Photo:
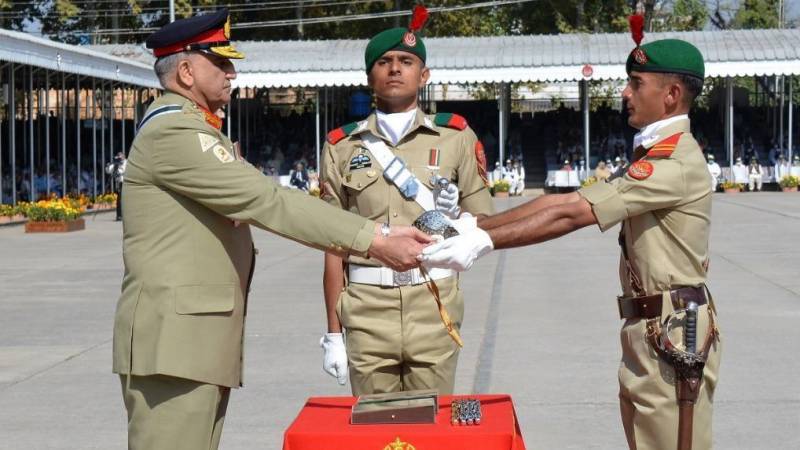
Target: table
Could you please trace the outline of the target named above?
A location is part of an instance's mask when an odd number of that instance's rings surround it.
[[[284,434],[283,450],[425,450],[460,450],[464,449],[501,450],[524,450],[525,446],[510,395],[477,395],[473,396],[440,396],[437,423],[427,424],[350,425],[351,406],[356,402],[356,397],[310,397],[297,417]],[[454,426],[450,424],[451,401],[458,398],[477,398],[481,400],[482,424],[475,426]]]

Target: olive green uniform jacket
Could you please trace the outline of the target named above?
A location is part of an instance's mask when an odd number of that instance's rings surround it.
[[[123,253],[125,272],[115,318],[113,352],[113,371],[120,374],[145,375],[161,374],[229,387],[241,385],[244,322],[247,304],[247,294],[255,260],[250,224],[316,248],[365,255],[374,235],[374,223],[326,204],[303,193],[281,189],[251,165],[236,159],[231,141],[217,129],[207,123],[203,111],[191,101],[174,93],[168,93],[152,103],[148,112],[165,105],[180,105],[180,111],[155,117],[142,128],[133,141],[123,188]]]

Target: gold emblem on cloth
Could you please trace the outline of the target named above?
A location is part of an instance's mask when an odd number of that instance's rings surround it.
[[[396,437],[396,440],[392,442],[385,446],[383,450],[417,450],[414,446],[408,443],[401,441],[399,437]]]

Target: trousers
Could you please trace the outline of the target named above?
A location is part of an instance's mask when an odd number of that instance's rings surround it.
[[[174,377],[161,375],[140,376],[130,375],[120,375],[123,397],[128,417],[128,450],[214,450],[218,449],[231,388]]]
[[[447,395],[453,393],[459,348],[448,334],[441,320],[436,302],[426,284],[396,287],[383,287],[364,284],[350,283],[340,296],[337,306],[337,312],[345,332],[350,378],[353,395],[360,395],[422,389],[436,389],[440,394]],[[458,287],[458,276],[435,280],[440,293],[440,298],[456,328],[460,329],[463,318],[463,298]]]

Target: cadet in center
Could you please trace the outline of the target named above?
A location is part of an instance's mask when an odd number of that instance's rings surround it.
[[[426,65],[426,50],[420,32],[427,16],[424,7],[418,6],[414,11],[410,27],[387,29],[370,39],[365,52],[365,67],[377,108],[363,121],[346,125],[329,133],[324,150],[321,174],[323,199],[331,204],[384,224],[388,232],[390,224],[409,225],[425,211],[436,209],[458,222],[494,213],[487,185],[485,159],[482,145],[463,117],[444,113],[428,115],[418,105],[418,92],[428,81],[430,73]],[[420,389],[436,389],[441,394],[452,394],[459,347],[458,331],[463,317],[463,301],[456,272],[445,270],[395,272],[375,261],[355,256],[343,257],[325,254],[324,291],[329,331],[321,339],[324,355],[323,368],[345,385],[349,374],[353,394],[358,395]],[[450,184],[443,188],[437,182],[438,177],[448,180]]]

